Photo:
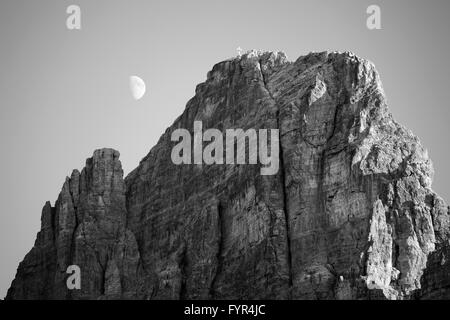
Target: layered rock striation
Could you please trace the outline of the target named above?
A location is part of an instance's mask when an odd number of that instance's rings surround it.
[[[379,76],[373,64],[350,53],[312,53],[290,62],[282,52],[261,52],[251,51],[242,56],[216,64],[188,103],[184,112],[164,134],[135,170],[124,179],[117,151],[109,149],[97,150],[81,172],[76,171],[66,180],[54,208],[47,202],[42,213],[42,225],[34,247],[19,266],[17,274],[7,295],[7,299],[97,299],[101,298],[164,299],[429,299],[449,297],[448,245],[450,237],[449,208],[431,188],[433,169],[426,151],[414,135],[394,120],[388,110]],[[279,129],[279,169],[276,175],[260,175],[260,164],[191,164],[175,165],[171,160],[172,132],[180,127],[192,131],[194,121],[202,121],[203,129]],[[67,290],[67,266],[76,264],[81,268],[81,290]]]

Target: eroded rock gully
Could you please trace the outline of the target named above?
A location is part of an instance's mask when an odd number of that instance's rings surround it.
[[[164,134],[135,170],[124,179],[118,152],[110,149],[97,150],[81,172],[75,171],[65,182],[54,208],[47,201],[42,212],[42,226],[34,246],[21,264],[7,296],[8,299],[98,299],[104,298],[149,299],[428,299],[449,298],[449,207],[431,190],[432,166],[426,151],[412,133],[396,122],[388,111],[379,76],[373,64],[350,53],[312,53],[290,62],[282,52],[253,52],[216,64],[188,103],[184,112]],[[191,129],[194,121],[203,121],[203,127],[224,130],[228,128],[278,128],[280,132],[280,165],[277,175],[261,176],[258,165],[174,165],[170,159],[172,146],[171,133],[177,128]],[[81,267],[81,290],[66,290],[66,267],[72,263]]]

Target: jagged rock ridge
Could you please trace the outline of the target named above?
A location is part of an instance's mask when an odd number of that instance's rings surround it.
[[[188,103],[184,112],[164,134],[135,170],[123,180],[117,152],[111,149],[97,150],[81,173],[75,172],[66,181],[54,208],[47,203],[42,212],[42,227],[33,248],[20,265],[7,297],[11,299],[69,298],[204,299],[312,299],[437,298],[450,296],[447,257],[450,234],[449,207],[431,190],[432,166],[426,152],[412,133],[394,121],[388,110],[380,80],[373,64],[350,53],[312,53],[290,62],[282,52],[261,52],[251,51],[242,56],[216,64]],[[171,133],[178,128],[192,129],[194,121],[202,121],[204,129],[211,128],[279,128],[280,171],[274,176],[261,176],[259,165],[174,165],[170,159],[172,146]],[[78,264],[82,271],[82,290],[68,291],[65,285],[65,270],[69,264]]]

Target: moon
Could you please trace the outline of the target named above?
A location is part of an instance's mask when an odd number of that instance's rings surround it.
[[[136,76],[130,76],[129,79],[129,84],[131,92],[132,95],[135,100],[137,100],[141,99],[144,95],[146,91],[146,87],[145,83],[140,77]]]

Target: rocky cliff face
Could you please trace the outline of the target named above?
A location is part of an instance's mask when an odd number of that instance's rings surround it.
[[[124,181],[117,152],[109,149],[97,150],[81,172],[75,171],[66,181],[54,208],[47,203],[42,212],[42,227],[33,248],[20,265],[7,297],[11,299],[65,298],[210,299],[306,299],[437,298],[449,296],[448,256],[450,233],[449,207],[431,189],[432,167],[426,151],[412,133],[394,121],[388,110],[378,73],[370,62],[348,53],[312,53],[290,63],[283,53],[252,51],[240,57],[219,63],[209,72],[205,82],[197,86],[195,95],[188,103],[184,112],[164,134],[135,170]],[[279,169],[276,175],[260,175],[260,165],[198,164],[174,165],[171,160],[171,133],[179,127],[192,131],[194,121],[202,121],[204,129],[279,129]],[[66,288],[66,267],[74,264],[81,268],[81,289],[71,291]]]
[[[125,186],[118,152],[111,149],[96,150],[93,157],[86,161],[86,166],[81,172],[74,170],[70,178],[66,179],[54,208],[47,202],[42,210],[41,227],[34,246],[19,266],[16,278],[8,292],[7,298],[18,299],[76,299],[109,297],[113,298],[126,297],[134,297],[139,269],[139,252],[134,235],[126,226],[126,215]],[[71,265],[78,265],[81,269],[81,290],[68,290],[66,285],[67,269]]]

